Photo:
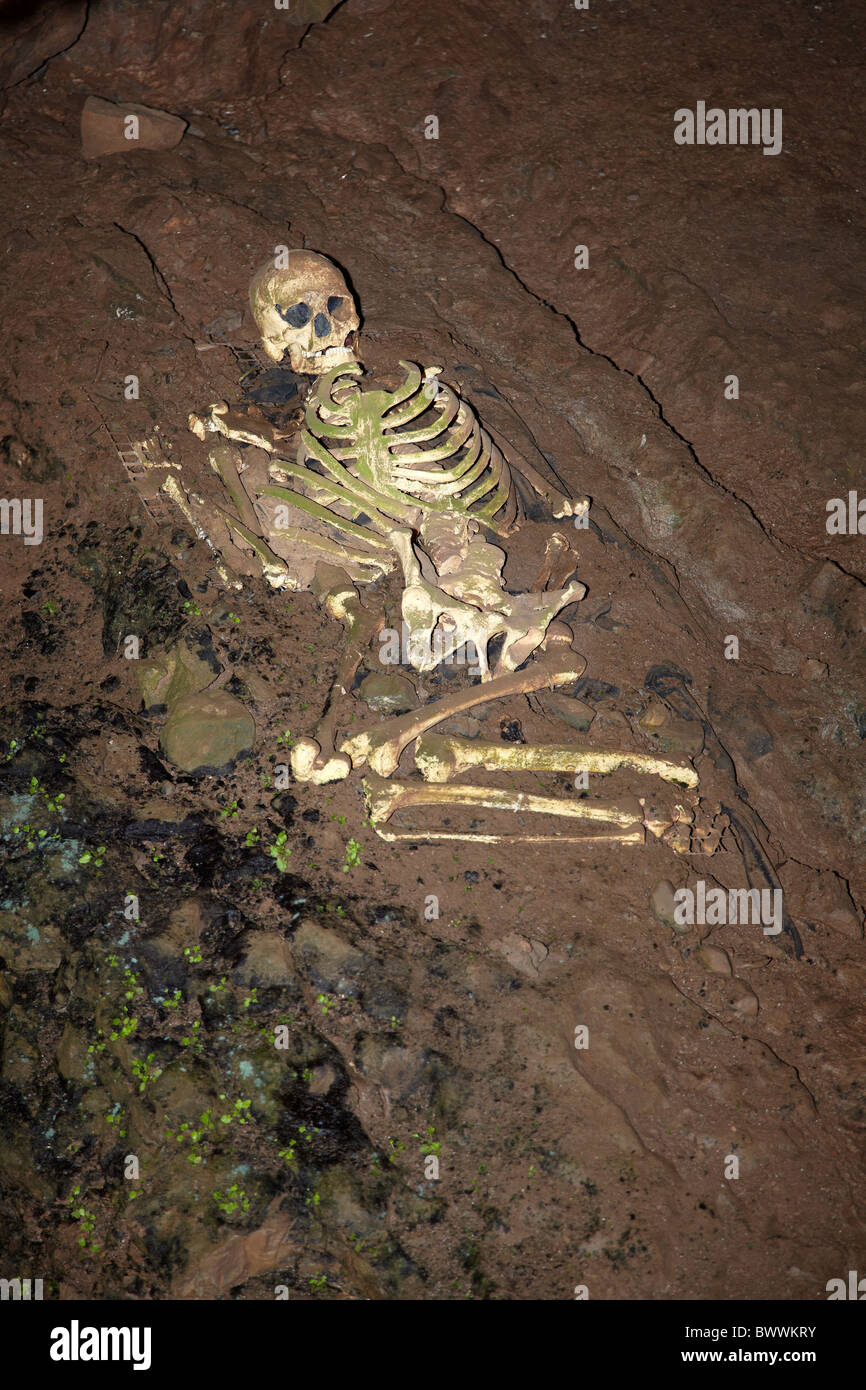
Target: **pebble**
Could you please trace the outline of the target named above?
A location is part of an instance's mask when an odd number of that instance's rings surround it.
[[[372,673],[363,680],[358,691],[359,696],[369,707],[378,712],[386,714],[399,714],[415,708],[419,702],[414,686],[408,678],[394,674]]]
[[[141,149],[162,150],[174,148],[181,140],[187,128],[187,121],[164,111],[131,103],[118,104],[89,95],[84,104],[81,117],[81,137],[83,158],[94,159],[113,153],[129,154]],[[136,138],[127,138],[127,131],[133,128],[127,119],[131,116],[137,117]]]
[[[675,886],[668,880],[662,880],[655,885],[651,895],[651,904],[654,914],[661,922],[679,932],[686,932],[691,928],[686,924],[679,924],[674,920],[675,902]]]
[[[181,700],[172,708],[161,735],[160,745],[165,756],[185,772],[209,772],[227,770],[241,755],[252,750],[255,730],[253,718],[241,702],[222,690],[200,692]]]
[[[732,975],[732,968],[730,958],[723,949],[710,945],[704,945],[697,952],[697,958],[713,973],[725,975]]]

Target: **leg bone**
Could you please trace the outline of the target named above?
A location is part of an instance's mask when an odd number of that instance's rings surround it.
[[[386,840],[412,840],[416,841],[465,840],[488,843],[586,841],[606,840],[627,844],[644,844],[644,831],[641,819],[642,811],[639,802],[590,802],[584,799],[571,801],[525,793],[460,784],[445,786],[397,783],[370,773],[363,780],[370,821],[379,836]],[[448,807],[462,806],[520,813],[550,814],[619,826],[618,831],[606,830],[599,834],[590,833],[577,836],[541,835],[505,835],[490,833],[430,831],[390,831],[383,828],[395,811],[414,807],[431,805]]]
[[[419,738],[415,753],[415,762],[428,782],[443,783],[473,767],[480,767],[489,771],[514,771],[591,772],[603,775],[623,766],[689,787],[697,787],[698,776],[689,764],[636,753],[591,750],[573,745],[522,745],[461,738],[453,735],[426,732]]]

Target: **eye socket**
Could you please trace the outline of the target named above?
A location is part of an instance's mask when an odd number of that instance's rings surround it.
[[[340,296],[331,296],[327,302],[327,309],[329,314],[338,322],[343,322],[349,317],[350,311],[350,302],[346,297]]]
[[[286,323],[295,328],[303,327],[310,321],[311,313],[309,306],[302,301],[284,311],[280,305],[274,305],[277,311]]]

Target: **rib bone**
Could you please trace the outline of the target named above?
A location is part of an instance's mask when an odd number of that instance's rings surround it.
[[[574,772],[585,771],[604,775],[623,766],[692,788],[698,786],[698,776],[689,764],[636,753],[591,750],[575,745],[520,745],[462,738],[452,735],[426,732],[419,738],[415,753],[415,761],[427,782],[444,783],[476,766],[490,771]]]

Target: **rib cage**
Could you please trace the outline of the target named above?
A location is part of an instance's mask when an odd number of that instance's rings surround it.
[[[298,470],[308,485],[311,481],[322,502],[328,496],[367,516],[380,535],[386,533],[394,521],[407,522],[420,511],[456,512],[476,519],[501,536],[510,535],[518,514],[518,501],[509,466],[499,447],[482,427],[470,405],[437,379],[439,368],[422,371],[414,363],[399,362],[407,377],[395,391],[362,390],[354,379],[362,373],[358,364],[341,364],[323,376],[307,408],[300,455],[309,466]]]

